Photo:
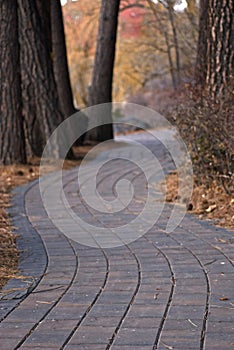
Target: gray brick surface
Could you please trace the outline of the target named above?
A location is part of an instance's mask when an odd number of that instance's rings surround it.
[[[25,276],[23,280],[13,279],[2,290],[0,304],[0,350],[20,349],[25,350],[49,349],[84,350],[157,350],[173,349],[182,350],[229,350],[234,348],[234,233],[215,227],[210,223],[200,221],[187,214],[180,225],[170,234],[165,233],[165,228],[172,206],[167,204],[158,222],[142,237],[128,245],[109,249],[97,249],[71,241],[56,228],[48,217],[41,200],[37,181],[29,185],[21,187],[14,191],[13,205],[10,211],[16,231],[20,236],[17,243],[21,253],[19,269],[21,274]],[[114,216],[103,215],[85,205],[77,194],[76,169],[68,171],[64,174],[65,193],[73,208],[75,213],[96,226],[105,227],[124,225],[140,211],[145,197],[144,176],[137,176],[138,172],[134,164],[119,160],[111,163],[98,176],[99,185],[98,190],[105,198],[113,199],[112,182],[118,182],[123,174],[136,184],[137,190],[135,199],[128,208]],[[166,170],[173,168],[170,158],[157,140],[151,138],[147,140],[143,133],[125,136],[141,142],[152,150]],[[126,156],[125,147],[121,147],[118,154]]]

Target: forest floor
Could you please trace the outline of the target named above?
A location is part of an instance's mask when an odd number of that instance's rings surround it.
[[[191,200],[188,206],[188,210],[190,213],[198,215],[199,218],[205,220],[210,220],[216,225],[226,228],[230,230],[234,230],[234,196],[227,194],[222,186],[216,182],[212,182],[212,184],[208,187],[204,185],[199,185],[195,184]],[[177,181],[177,173],[175,172],[168,175],[167,180],[167,193],[166,200],[169,202],[174,202],[177,197],[178,182]]]

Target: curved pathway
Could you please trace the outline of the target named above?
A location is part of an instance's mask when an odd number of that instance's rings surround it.
[[[17,231],[20,235],[18,246],[22,252],[20,266],[22,274],[28,277],[21,280],[11,280],[2,292],[0,304],[0,350],[26,349],[107,350],[150,350],[154,349],[201,350],[234,350],[234,234],[218,228],[187,215],[172,234],[166,233],[165,226],[171,210],[170,205],[166,206],[157,223],[142,237],[130,244],[115,248],[103,249],[92,248],[70,240],[55,227],[47,215],[42,203],[37,181],[27,186],[15,190],[14,203],[11,213]],[[141,199],[145,196],[144,176],[131,162],[115,159],[99,174],[97,188],[100,194],[111,199],[113,185],[123,178],[128,178],[135,186],[137,190],[132,205],[115,217],[94,212],[80,197],[76,180],[77,168],[66,172],[64,176],[64,191],[75,213],[82,216],[89,223],[98,226],[112,227],[127,224],[142,207]],[[120,139],[134,139],[150,148],[158,158],[165,171],[173,170],[173,163],[166,151],[157,141],[146,137],[143,132]],[[125,154],[125,147],[121,145],[119,155]]]

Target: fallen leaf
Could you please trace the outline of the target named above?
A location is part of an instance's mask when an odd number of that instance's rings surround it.
[[[223,297],[218,300],[222,301],[226,301],[230,299],[226,297],[225,297]]]
[[[208,213],[213,212],[217,207],[217,206],[215,203],[214,205],[210,205],[205,211]]]
[[[36,301],[37,303],[44,304],[51,304],[55,301],[50,302],[44,301]]]
[[[221,243],[228,244],[228,241],[220,238],[215,238],[215,240]]]
[[[167,349],[172,350],[175,348],[172,346],[170,346],[162,342],[161,341],[162,345]]]
[[[199,327],[189,319],[188,318],[188,322],[192,324],[194,327]]]

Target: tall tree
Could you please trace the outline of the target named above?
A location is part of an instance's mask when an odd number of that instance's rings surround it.
[[[118,23],[118,15],[120,3],[120,0],[102,0],[101,3],[98,34],[95,58],[92,81],[89,94],[89,105],[94,105],[103,103],[112,102],[112,92],[113,74],[115,55],[116,40]],[[102,121],[106,124],[94,129],[90,136],[97,141],[102,141],[113,138],[113,134],[111,110]]]
[[[212,99],[222,96],[234,72],[234,48],[233,44],[234,34],[233,32],[234,0],[226,0],[222,1],[216,0],[200,0],[200,22],[198,46],[197,59],[195,74],[197,84],[203,91],[207,91],[210,95]]]
[[[175,16],[174,9],[175,1],[167,1],[167,7],[169,15],[169,20],[171,25],[173,36],[173,40],[175,53],[176,61],[176,74],[177,72],[176,88],[181,82],[181,71],[180,54],[180,50],[179,46],[177,30],[174,16]]]
[[[64,118],[66,118],[79,111],[75,107],[73,103],[73,96],[70,79],[68,65],[66,44],[62,11],[61,4],[60,0],[52,0],[50,10],[52,45],[52,50],[53,70],[57,89],[59,101],[59,106]],[[79,121],[77,124],[80,133],[84,132],[83,133],[80,138],[76,141],[75,145],[80,146],[78,145],[82,144],[85,138],[85,132],[87,129],[87,117],[83,114],[79,113]],[[72,152],[70,149],[69,155],[70,159],[72,156]]]
[[[2,0],[0,3],[0,83],[0,163],[4,164],[21,163],[25,163],[26,159],[23,124],[20,87],[21,85],[20,75],[19,54],[18,32],[17,3],[15,0]]]
[[[169,67],[170,72],[173,86],[176,91],[181,82],[181,69],[182,71],[181,62],[180,46],[179,44],[177,23],[174,8],[176,4],[176,0],[159,0],[156,4],[151,0],[146,0],[156,20],[157,25],[157,29],[161,34],[164,38],[166,46],[166,51],[168,59]],[[162,11],[163,8],[167,11]]]
[[[43,14],[48,14],[48,5],[46,1],[32,0],[18,0],[19,12],[19,28],[21,67],[22,90],[23,108],[25,123],[27,146],[27,150],[29,155],[41,156],[46,143],[54,129],[63,121],[63,116],[59,109],[58,95],[54,78],[52,63],[50,52],[50,42],[48,42],[49,31],[45,30],[46,25],[43,19]],[[59,157],[59,145],[54,145],[54,156]]]
[[[73,103],[73,97],[70,80],[67,59],[67,54],[65,38],[64,29],[62,10],[60,0],[52,0],[51,3],[51,19],[52,41],[52,49],[53,67],[56,84],[59,98],[59,102],[60,108],[64,116],[67,117],[71,115],[76,112]]]

